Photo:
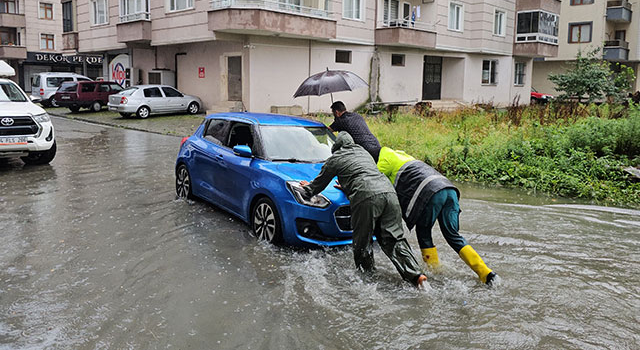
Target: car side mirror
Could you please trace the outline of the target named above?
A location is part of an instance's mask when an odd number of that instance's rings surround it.
[[[233,152],[237,155],[241,156],[242,157],[251,157],[252,155],[252,151],[250,147],[246,145],[237,145],[233,147]]]

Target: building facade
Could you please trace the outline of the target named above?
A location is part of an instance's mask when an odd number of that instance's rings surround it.
[[[639,71],[640,57],[640,21],[638,14],[632,15],[639,3],[625,0],[609,1],[583,0],[569,0],[562,2],[562,15],[560,21],[559,48],[557,57],[549,57],[534,62],[534,72],[533,87],[541,92],[556,93],[554,86],[548,79],[549,73],[561,73],[566,71],[575,59],[579,51],[585,52],[601,47],[600,55],[611,62],[618,62],[633,68],[637,76]],[[633,87],[634,91],[640,88],[637,78]]]

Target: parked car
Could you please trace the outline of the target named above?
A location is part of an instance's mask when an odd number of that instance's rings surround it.
[[[202,106],[201,100],[197,97],[183,94],[171,86],[163,85],[140,85],[128,88],[116,94],[110,96],[108,106],[110,111],[117,111],[124,117],[128,117],[135,113],[140,118],[146,118],[152,114],[184,112],[191,114],[197,114]]]
[[[38,102],[45,107],[57,106],[54,96],[61,83],[66,82],[91,81],[93,80],[89,78],[75,73],[63,72],[46,72],[33,75],[31,79],[31,98],[34,102]]]
[[[350,245],[352,236],[349,201],[342,191],[330,185],[320,194],[308,200],[303,196],[299,181],[304,180],[310,181],[319,173],[324,161],[330,156],[335,137],[325,125],[321,123],[291,116],[247,113],[224,113],[209,115],[192,136],[182,140],[175,167],[177,196],[184,198],[201,198],[235,215],[249,224],[256,237],[274,243],[283,243],[302,247]]]
[[[124,89],[118,83],[106,81],[80,81],[78,82],[66,82],[62,84],[54,96],[55,100],[60,107],[67,107],[73,112],[77,112],[81,108],[87,108],[95,112],[100,111],[102,107],[107,105],[109,100],[109,96],[120,92]]]
[[[546,103],[552,99],[554,98],[554,96],[550,94],[541,93],[536,90],[536,89],[532,87],[531,96],[531,103],[534,104],[542,104]]]
[[[27,164],[47,164],[52,161],[56,153],[56,144],[54,136],[54,129],[49,116],[44,109],[36,105],[19,86],[9,79],[0,79],[0,158],[19,157]]]

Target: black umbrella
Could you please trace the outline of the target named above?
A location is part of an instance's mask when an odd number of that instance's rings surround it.
[[[335,70],[329,70],[327,67],[327,70],[323,72],[315,74],[306,79],[299,87],[295,93],[294,97],[315,95],[313,96],[318,96],[330,93],[342,91],[351,91],[357,88],[365,87],[369,86],[364,80],[354,73],[349,71]],[[332,103],[333,101],[333,96],[331,95]]]

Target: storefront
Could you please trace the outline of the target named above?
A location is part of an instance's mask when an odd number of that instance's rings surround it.
[[[27,59],[21,62],[18,69],[19,81],[20,86],[27,92],[31,92],[31,77],[36,74],[44,72],[73,72],[84,75],[93,79],[103,76],[103,55],[66,55],[51,53],[27,52]]]

